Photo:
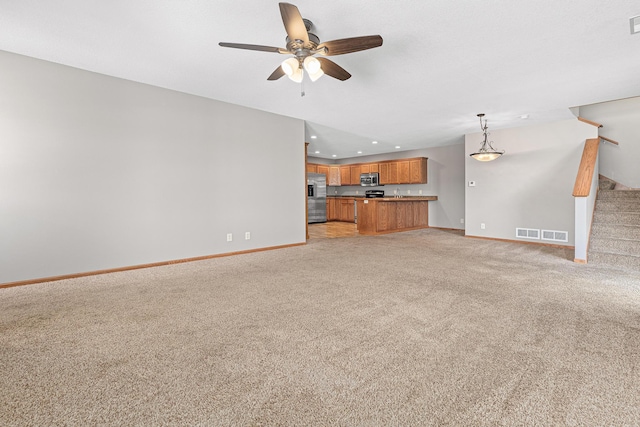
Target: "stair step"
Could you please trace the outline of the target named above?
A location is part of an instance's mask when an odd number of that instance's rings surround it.
[[[591,238],[611,238],[634,239],[640,240],[640,226],[615,224],[599,223],[593,223],[591,233]]]
[[[620,254],[624,254],[640,256],[640,240],[608,238],[595,238],[590,240],[590,249],[597,252],[604,252]]]
[[[631,212],[640,212],[640,198],[634,199],[618,198],[613,199],[598,199],[596,203],[596,209],[604,211]]]
[[[607,223],[612,224],[635,225],[640,226],[640,212],[613,212],[601,211],[596,209],[594,216],[594,223]]]
[[[640,270],[640,256],[628,255],[615,254],[604,252],[590,251],[589,253],[588,262],[591,264],[604,265],[618,267],[628,268],[636,270]]]
[[[620,198],[636,199],[640,199],[640,190],[599,190],[598,192],[597,199],[600,200]]]

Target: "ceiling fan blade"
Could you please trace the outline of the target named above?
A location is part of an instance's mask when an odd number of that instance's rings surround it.
[[[285,73],[281,66],[278,66],[274,71],[268,78],[267,80],[273,81],[278,79],[285,75]]]
[[[233,48],[260,51],[277,53],[286,54],[291,54],[285,49],[275,47],[258,45],[233,43],[220,42],[218,46]]]
[[[325,42],[318,45],[317,49],[322,51],[318,53],[328,56],[332,56],[356,52],[381,46],[383,43],[383,38],[379,35],[373,35],[371,36],[365,36],[341,39]]]
[[[288,3],[279,3],[280,10],[284,25],[288,36],[291,41],[296,40],[300,40],[307,44],[309,43],[308,35],[304,21],[297,7]]]
[[[322,70],[325,74],[342,81],[349,79],[351,76],[351,74],[331,60],[325,58],[319,57],[317,61],[320,61]]]

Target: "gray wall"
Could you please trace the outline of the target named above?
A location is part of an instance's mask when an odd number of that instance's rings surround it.
[[[421,190],[423,195],[438,195],[438,201],[429,203],[429,224],[434,227],[464,229],[464,224],[460,222],[464,217],[464,145],[462,139],[459,144],[415,150],[344,159],[338,160],[335,164],[361,163],[417,157],[428,157],[428,184],[396,185],[391,185],[376,187],[345,186],[328,188],[328,195],[362,195],[367,189],[377,189],[384,190],[386,195],[393,196],[395,190],[402,195],[419,195]]]
[[[572,194],[585,140],[597,137],[597,128],[572,119],[540,125],[492,131],[490,137],[495,148],[507,150],[504,156],[494,161],[481,163],[468,156],[478,149],[482,140],[482,133],[469,134],[465,136],[466,181],[465,194],[466,206],[466,235],[516,240],[534,241],[516,238],[516,227],[569,232],[569,242],[556,244],[574,246],[575,212],[574,199]],[[476,187],[468,187],[468,181],[475,181]],[[487,226],[481,230],[481,223]]]
[[[304,242],[305,236],[304,132],[303,121],[106,76],[0,51],[0,248],[0,283],[24,280]],[[233,233],[233,242],[226,242],[226,233]],[[252,239],[243,239],[248,230]]]
[[[640,168],[637,163],[640,158],[640,130],[639,126],[640,120],[640,97],[619,100],[580,107],[579,116],[603,124],[603,128],[599,130],[600,135],[610,138],[620,143],[620,146],[609,143],[600,143],[600,173],[605,176],[626,186],[634,188],[640,188]]]

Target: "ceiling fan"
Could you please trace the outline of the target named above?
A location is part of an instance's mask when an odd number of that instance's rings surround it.
[[[258,45],[220,42],[219,46],[234,48],[270,52],[294,56],[286,60],[269,76],[267,80],[276,80],[285,75],[295,82],[301,82],[305,71],[313,82],[320,77],[325,74],[342,81],[349,79],[351,74],[334,62],[324,57],[339,55],[361,51],[381,46],[384,41],[380,35],[363,36],[341,39],[320,43],[320,39],[310,31],[313,25],[311,21],[303,19],[297,7],[288,3],[278,3],[285,29],[287,33],[286,42],[286,48],[282,48]],[[321,56],[316,59],[316,54]]]

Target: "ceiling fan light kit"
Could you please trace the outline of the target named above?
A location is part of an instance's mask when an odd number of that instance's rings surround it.
[[[286,60],[269,76],[267,80],[277,80],[285,74],[292,80],[299,83],[303,81],[305,70],[311,81],[315,81],[325,74],[342,81],[349,79],[351,75],[339,65],[325,57],[357,52],[381,46],[383,42],[381,35],[364,36],[341,39],[321,43],[319,38],[310,31],[313,25],[311,21],[303,18],[296,6],[288,3],[279,3],[280,12],[287,35],[286,40],[286,48],[247,44],[220,42],[219,46],[234,48],[292,55],[294,56]],[[315,55],[322,55],[317,59]]]
[[[483,133],[484,139],[479,150],[469,155],[473,158],[479,161],[486,162],[494,160],[502,156],[505,152],[504,150],[500,151],[494,149],[492,145],[492,141],[488,140],[487,121],[485,119],[483,124],[483,118],[485,114],[481,113],[476,115],[480,118],[480,126]]]

